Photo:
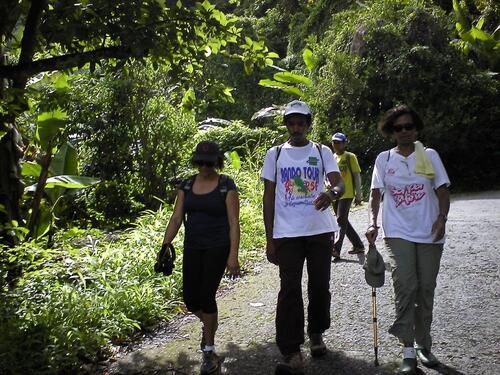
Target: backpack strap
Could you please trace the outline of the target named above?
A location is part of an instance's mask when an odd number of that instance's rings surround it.
[[[192,186],[196,177],[196,175],[192,175],[192,176],[182,182],[180,186],[180,189],[184,191],[184,195],[183,210],[183,221],[184,227],[186,224],[186,209],[185,207],[186,197],[188,193],[192,188]]]
[[[192,175],[187,179],[181,182],[180,189],[184,191],[185,194],[191,190],[193,184],[196,177],[196,175]]]
[[[219,190],[220,194],[223,199],[224,203],[225,203],[226,198],[228,191],[228,183],[229,177],[226,175],[225,174],[221,174],[219,180]]]
[[[323,157],[322,152],[322,145],[318,143],[314,142],[312,142],[316,147],[319,153],[321,161],[323,171],[323,175],[326,176],[325,170]]]
[[[282,150],[284,144],[280,144],[282,145],[275,146],[276,153],[275,164],[275,183],[277,183],[277,165],[278,159]]]
[[[355,187],[355,183],[354,176],[352,171],[351,162],[351,153],[347,151],[345,151],[347,162],[347,167],[349,171],[350,174],[353,187],[354,189]]]

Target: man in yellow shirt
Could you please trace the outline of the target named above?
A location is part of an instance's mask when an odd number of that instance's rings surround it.
[[[348,219],[350,209],[353,199],[357,205],[362,202],[360,167],[356,155],[346,151],[347,136],[342,133],[335,133],[332,138],[332,145],[335,152],[335,157],[345,185],[345,192],[339,200],[334,201],[333,206],[337,219],[340,230],[336,239],[332,253],[334,261],[340,259],[340,255],[344,238],[346,235],[354,247],[347,253],[352,254],[364,253],[364,245],[359,236],[350,223]]]

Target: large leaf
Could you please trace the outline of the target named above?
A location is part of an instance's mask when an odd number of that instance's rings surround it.
[[[35,238],[40,238],[47,234],[52,226],[53,220],[53,215],[51,209],[44,204],[40,205],[39,219],[38,224],[36,229]]]
[[[270,79],[262,79],[257,83],[260,85],[266,87],[272,88],[276,88],[280,89],[285,86],[287,85],[284,83]]]
[[[53,86],[57,91],[62,92],[66,92],[70,87],[69,83],[68,82],[68,75],[64,73],[60,72],[51,76],[52,83],[53,81]]]
[[[39,177],[39,176],[41,172],[41,166],[35,162],[25,162],[23,163],[22,164],[22,172],[21,172],[23,176],[30,176]]]
[[[259,81],[259,85],[266,87],[277,89],[279,89],[284,92],[293,95],[300,97],[304,96],[304,92],[298,88],[287,85],[285,83],[273,80],[267,79],[263,79]]]
[[[458,0],[453,0],[453,9],[457,20],[465,31],[469,30],[470,28],[471,27],[464,10],[460,5]]]
[[[60,187],[68,189],[80,189],[89,187],[100,182],[100,180],[92,177],[83,176],[67,175],[61,175],[59,176],[55,176],[47,179],[45,189],[52,189],[56,187]],[[24,188],[29,192],[34,192],[36,188],[36,184]]]
[[[79,175],[78,166],[78,156],[76,150],[73,145],[68,142],[65,142],[54,156],[52,160],[49,168],[52,175]]]
[[[225,153],[225,157],[229,160],[231,164],[234,169],[239,170],[241,167],[241,161],[237,152],[235,151],[230,151],[232,152],[227,152]]]
[[[82,176],[68,175],[59,175],[61,176],[56,176],[48,178],[45,188],[50,189],[56,187],[61,187],[71,189],[77,189],[86,188],[91,186],[100,182],[100,180],[93,177]]]
[[[49,143],[57,136],[60,130],[66,125],[67,121],[67,114],[60,110],[53,110],[55,111],[41,113],[37,118],[36,140],[41,144],[43,148],[46,148]]]
[[[196,102],[196,98],[195,91],[191,88],[189,88],[185,93],[182,99],[181,105],[185,110],[190,111],[194,108]]]
[[[309,87],[313,84],[312,83],[311,79],[305,76],[298,74],[286,71],[284,72],[279,72],[274,74],[273,76],[275,80],[286,83],[297,84],[303,84]]]
[[[317,61],[317,59],[309,48],[305,48],[303,52],[303,59],[305,63],[308,70],[311,71],[313,70],[316,65]]]
[[[481,30],[474,27],[471,30],[471,35],[476,39],[484,42],[488,42],[489,41],[494,42],[493,36]]]

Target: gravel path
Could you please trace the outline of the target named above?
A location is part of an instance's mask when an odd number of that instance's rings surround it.
[[[448,241],[445,247],[436,293],[433,329],[434,351],[443,364],[433,370],[420,367],[420,374],[464,374],[499,375],[500,369],[500,191],[453,197],[448,223]],[[332,264],[332,326],[324,335],[330,351],[325,358],[312,360],[305,345],[307,374],[393,374],[398,365],[400,349],[396,339],[386,332],[393,319],[393,295],[390,274],[386,272],[386,285],[376,291],[379,325],[379,367],[374,367],[371,315],[371,289],[366,285],[360,259],[352,255],[343,255],[344,261]],[[221,373],[242,375],[273,374],[279,355],[274,340],[274,314],[279,282],[277,268],[266,262],[258,266],[258,272],[239,281],[219,300],[220,324],[217,339],[217,351],[224,360]],[[171,323],[164,333],[119,358],[100,373],[105,374],[198,374],[201,355],[197,351],[200,335],[200,324],[190,316],[183,316]],[[360,233],[366,228],[367,216],[366,205],[351,214],[351,222]],[[385,250],[380,241],[378,248],[386,259]],[[346,240],[344,251],[351,245]]]

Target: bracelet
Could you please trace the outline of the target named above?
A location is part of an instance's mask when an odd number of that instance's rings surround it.
[[[368,229],[372,228],[379,229],[380,227],[376,225],[373,224],[369,226]]]

